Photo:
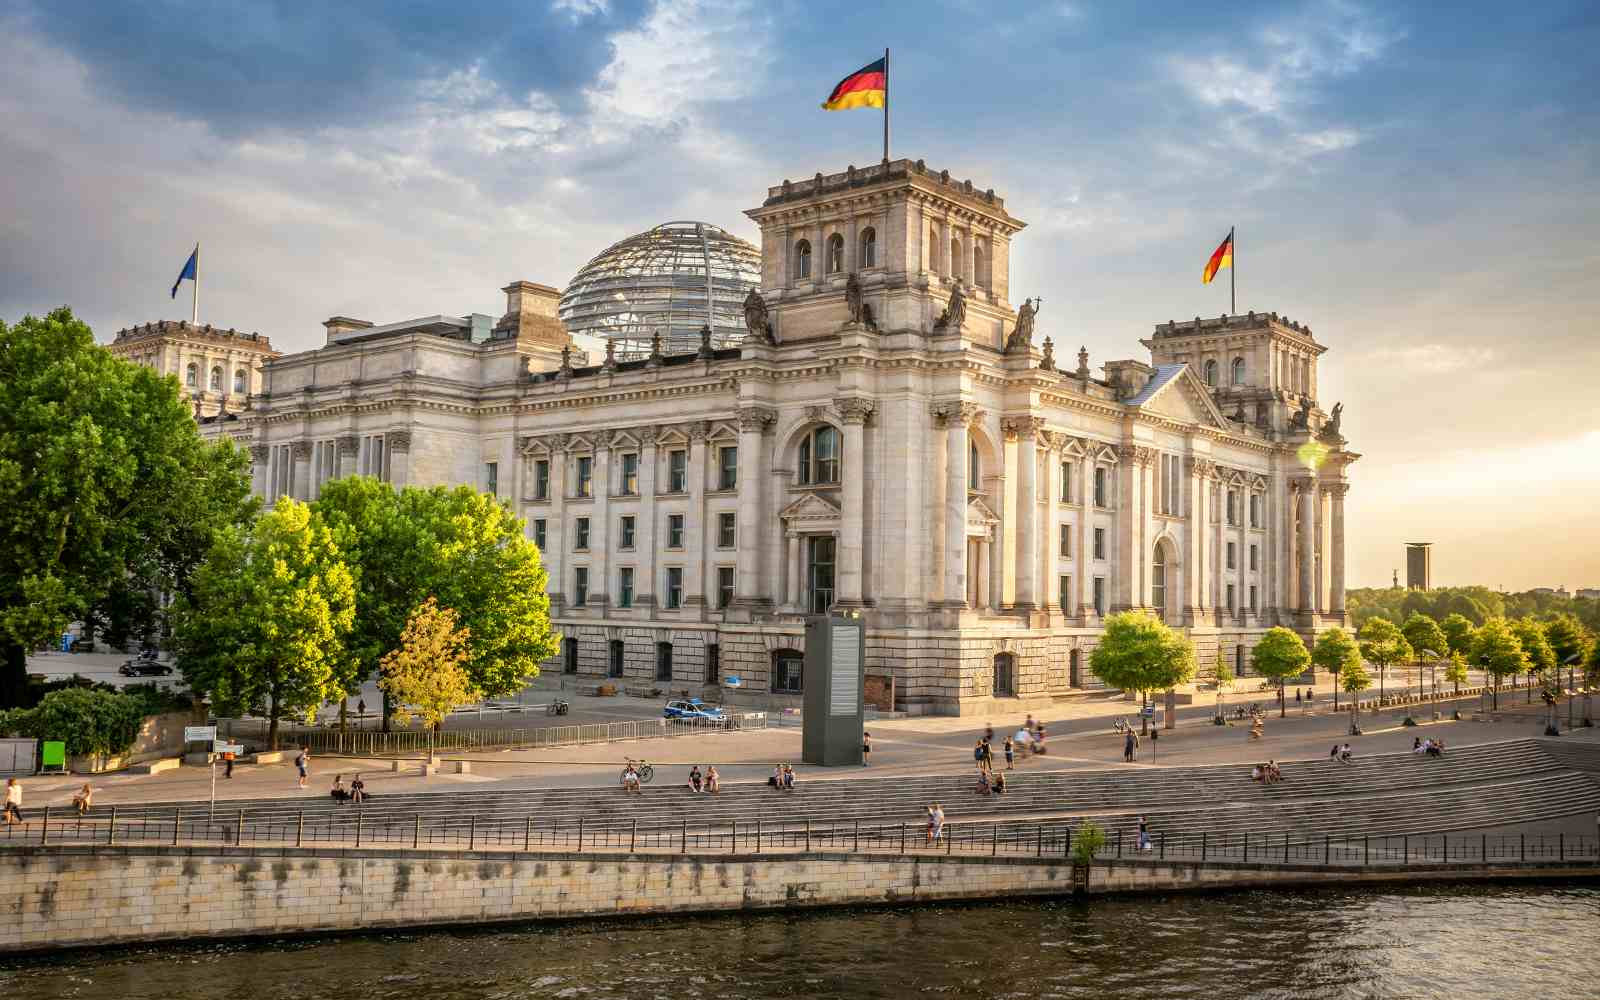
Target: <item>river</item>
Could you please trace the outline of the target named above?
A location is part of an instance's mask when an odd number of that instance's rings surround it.
[[[1067,901],[591,922],[288,940],[255,944],[172,945],[0,962],[0,996],[10,1000],[65,998],[136,1000],[473,1000],[655,998],[1036,998],[1409,998],[1592,998],[1600,994],[1600,883],[1532,885],[1456,885],[1355,891],[1255,892]]]

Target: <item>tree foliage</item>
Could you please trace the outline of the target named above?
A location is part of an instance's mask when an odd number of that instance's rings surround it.
[[[402,633],[400,645],[381,659],[379,687],[395,701],[394,717],[404,726],[415,715],[436,732],[453,708],[479,700],[481,696],[467,670],[469,630],[458,626],[456,613],[430,597],[415,610]]]
[[[264,713],[269,719],[269,744],[275,748],[281,717],[311,717],[321,703],[343,695],[349,655],[345,643],[355,617],[355,586],[330,529],[306,506],[285,497],[249,529],[230,529],[220,535],[197,572],[191,593],[175,601],[174,618],[180,670],[192,689],[209,697],[219,714]]]
[[[1574,665],[1580,670],[1588,657],[1593,640],[1581,622],[1572,614],[1558,613],[1545,622],[1545,637],[1559,666]]]
[[[117,359],[94,343],[91,330],[63,307],[42,318],[27,316],[11,327],[0,321],[0,642],[5,654],[0,673],[0,705],[18,705],[26,681],[26,649],[56,637],[69,622],[88,619],[119,589],[157,581],[180,590],[186,585],[193,555],[208,548],[213,532],[250,516],[245,459],[230,444],[208,445],[200,440],[190,411],[180,397],[176,379]]]
[[[1477,631],[1472,659],[1490,675],[1494,685],[1496,706],[1499,686],[1503,679],[1529,669],[1531,663],[1517,636],[1504,618],[1493,618],[1486,621]]]
[[[1460,614],[1476,627],[1492,617],[1545,619],[1558,614],[1570,614],[1592,631],[1600,631],[1600,600],[1539,591],[1505,593],[1474,585],[1461,587],[1440,587],[1425,591],[1396,588],[1358,588],[1347,592],[1347,606],[1356,625],[1364,624],[1371,617],[1384,617],[1401,622],[1414,612],[1425,614],[1442,623],[1450,614]]]
[[[1446,638],[1451,654],[1470,655],[1475,637],[1476,627],[1472,621],[1459,614],[1451,613],[1440,622],[1440,627]]]
[[[1281,711],[1283,706],[1283,684],[1288,678],[1302,675],[1311,663],[1311,656],[1300,636],[1287,628],[1279,626],[1269,629],[1252,650],[1252,662],[1258,673],[1276,681],[1279,687],[1280,705]]]
[[[1538,622],[1528,618],[1510,622],[1511,628],[1529,661],[1528,671],[1547,677],[1555,668],[1558,661],[1555,653],[1547,638],[1545,628]]]
[[[1194,674],[1195,664],[1193,649],[1188,639],[1147,613],[1128,611],[1109,616],[1099,645],[1091,652],[1090,661],[1094,673],[1109,685],[1125,690],[1145,693],[1164,690],[1186,682]]]
[[[147,712],[145,699],[139,695],[92,688],[71,687],[51,692],[34,708],[0,712],[0,735],[63,741],[68,755],[119,755],[130,749],[136,740]]]
[[[1319,634],[1310,654],[1314,665],[1332,676],[1334,683],[1335,706],[1337,707],[1341,679],[1346,668],[1352,663],[1359,666],[1361,659],[1358,645],[1347,631],[1335,627]]]
[[[1340,686],[1347,693],[1356,694],[1371,687],[1372,680],[1370,674],[1366,669],[1363,660],[1359,657],[1345,663],[1339,677]]]
[[[1412,651],[1401,630],[1388,619],[1376,617],[1368,620],[1358,631],[1361,655],[1368,661],[1378,666],[1381,686],[1388,667],[1411,657]]]
[[[1444,677],[1446,681],[1453,684],[1458,695],[1460,686],[1468,680],[1468,669],[1465,654],[1453,651],[1444,671]]]
[[[1433,618],[1419,612],[1413,612],[1401,626],[1401,631],[1416,658],[1420,660],[1430,650],[1438,659],[1447,656],[1449,652],[1448,638],[1440,626]]]
[[[523,524],[493,497],[465,487],[395,488],[371,478],[352,477],[326,484],[314,508],[334,530],[355,575],[360,612],[350,643],[357,665],[355,682],[377,671],[384,654],[399,647],[411,612],[430,597],[454,611],[471,635],[465,668],[475,688],[490,696],[513,693],[538,672],[540,662],[556,654],[560,643],[550,625],[546,575],[536,546],[525,536]]]

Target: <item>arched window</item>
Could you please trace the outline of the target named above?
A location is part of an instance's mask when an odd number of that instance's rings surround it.
[[[804,660],[803,653],[792,649],[779,649],[771,653],[771,689],[774,693],[799,694],[803,692],[803,678],[802,671]]]
[[[838,273],[844,270],[844,239],[842,235],[836,233],[829,237],[827,248],[826,270],[828,274]]]
[[[209,390],[216,392],[220,392],[223,387],[223,371],[220,366],[216,366],[211,370],[209,382]]]
[[[950,245],[949,272],[951,276],[959,278],[963,276],[963,255],[960,240],[952,237]]]
[[[875,228],[868,227],[860,234],[860,268],[870,268],[876,266],[876,239]]]
[[[975,443],[969,443],[969,452],[968,485],[969,490],[975,491],[979,490],[979,483],[981,482],[978,450]]]
[[[976,241],[973,248],[974,266],[974,281],[977,286],[987,289],[990,283],[985,268],[985,249],[983,241]]]
[[[233,381],[233,392],[236,394],[242,394],[246,392],[246,384],[247,374],[245,369],[241,368],[236,370]]]
[[[1151,595],[1152,605],[1157,612],[1158,617],[1165,619],[1166,607],[1166,557],[1164,545],[1158,544],[1155,549],[1152,568],[1151,589]]]
[[[188,388],[194,389],[198,389],[198,365],[192,362],[187,365],[185,383]]]
[[[930,225],[928,240],[928,270],[936,272],[940,272],[940,265],[938,257],[938,251],[940,243],[937,227]]]
[[[811,247],[808,241],[802,240],[796,244],[795,253],[795,278],[800,279],[809,279],[811,275]]]
[[[1231,371],[1231,384],[1235,386],[1241,386],[1245,384],[1245,360],[1241,357],[1233,359]]]
[[[1213,359],[1206,361],[1204,367],[1204,380],[1207,385],[1214,388],[1217,384],[1218,366],[1216,361]]]
[[[994,656],[993,665],[994,672],[993,693],[995,697],[1016,697],[1016,668],[1014,655],[1010,653],[999,653]]]
[[[831,426],[824,425],[809,433],[799,447],[799,482],[803,485],[830,484],[839,482],[839,459],[840,443],[838,430]]]

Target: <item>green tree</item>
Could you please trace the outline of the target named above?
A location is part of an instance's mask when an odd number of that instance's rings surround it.
[[[259,517],[251,529],[231,529],[221,533],[196,573],[191,594],[176,598],[173,619],[181,673],[192,689],[209,697],[219,714],[264,713],[269,720],[268,746],[276,750],[280,718],[312,718],[319,705],[343,694],[349,656],[345,643],[355,616],[355,586],[330,529],[307,506],[282,497],[273,510]]]
[[[379,686],[397,705],[393,716],[403,725],[408,724],[413,715],[420,717],[431,734],[437,733],[450,712],[460,705],[472,703],[481,697],[465,667],[468,657],[469,630],[459,627],[454,610],[440,607],[431,596],[415,610],[402,634],[400,646],[382,657]],[[430,734],[430,760],[432,756],[432,738]]]
[[[144,700],[138,696],[101,689],[70,687],[49,692],[35,708],[0,712],[0,735],[12,735],[42,740],[62,740],[69,755],[119,755],[130,749],[137,738],[146,713]]]
[[[1450,654],[1470,655],[1475,637],[1476,627],[1471,620],[1458,613],[1450,613],[1440,623],[1440,627],[1446,638]]]
[[[1411,657],[1411,649],[1400,629],[1386,618],[1372,618],[1361,627],[1358,633],[1361,656],[1379,667],[1380,705],[1384,696],[1384,681],[1387,667]]]
[[[1518,638],[1504,618],[1492,618],[1485,621],[1477,633],[1472,657],[1492,678],[1492,704],[1494,709],[1498,710],[1498,691],[1504,677],[1512,676],[1528,668],[1530,664],[1528,654],[1524,651]]]
[[[1445,671],[1445,680],[1454,684],[1455,694],[1459,698],[1461,684],[1468,680],[1466,655],[1460,652],[1452,652]]]
[[[1340,683],[1345,671],[1352,663],[1359,666],[1361,659],[1360,651],[1356,643],[1347,632],[1339,628],[1333,628],[1319,634],[1311,654],[1313,663],[1331,675],[1334,680],[1335,708],[1337,712]]]
[[[1432,662],[1448,656],[1449,652],[1448,638],[1438,623],[1431,617],[1415,612],[1401,625],[1401,630],[1412,650],[1420,669],[1423,658],[1426,656],[1430,662],[1430,675],[1433,671]],[[1430,684],[1436,695],[1436,680]]]
[[[1358,715],[1359,693],[1371,687],[1371,677],[1360,654],[1345,663],[1337,682],[1347,694],[1351,695],[1351,730],[1354,734],[1357,729],[1355,721]]]
[[[546,574],[537,547],[525,536],[523,523],[493,497],[465,487],[395,488],[371,478],[352,477],[326,484],[314,508],[336,532],[344,555],[356,573],[360,614],[350,643],[357,662],[354,684],[379,670],[383,654],[398,647],[411,612],[430,597],[454,611],[471,635],[465,667],[475,688],[489,696],[511,694],[539,672],[539,663],[557,653],[560,643],[550,624]],[[385,725],[389,714],[386,694]]]
[[[229,445],[207,445],[200,440],[190,410],[180,398],[176,379],[118,359],[94,343],[91,330],[63,307],[40,319],[29,315],[11,327],[0,321],[0,653],[0,705],[20,705],[25,692],[27,649],[55,638],[73,620],[95,621],[92,612],[130,582],[167,576],[180,588],[186,584],[181,557],[189,547],[205,550],[214,531],[249,515],[243,458]]]
[[[1185,682],[1193,675],[1195,667],[1193,648],[1188,639],[1147,613],[1128,611],[1107,617],[1101,641],[1090,655],[1091,667],[1096,675],[1113,687],[1141,693],[1141,707],[1149,693],[1168,689]],[[1148,731],[1147,719],[1142,727]]]
[[[1558,671],[1565,671],[1571,676],[1582,671],[1589,656],[1593,641],[1585,627],[1572,613],[1561,612],[1545,623],[1545,637],[1552,650]]]
[[[1216,718],[1221,721],[1224,717],[1221,701],[1223,690],[1232,686],[1236,679],[1231,667],[1219,650],[1215,663],[1214,676],[1217,689],[1216,702]]]
[[[1529,677],[1526,699],[1530,704],[1535,677],[1548,690],[1557,662],[1554,651],[1547,639],[1544,627],[1540,622],[1525,618],[1510,623],[1512,629],[1528,658],[1527,670]]]
[[[1279,626],[1269,629],[1252,650],[1252,662],[1258,673],[1276,681],[1279,689],[1280,707],[1280,718],[1285,715],[1284,685],[1287,678],[1302,675],[1311,663],[1311,656],[1300,636],[1287,628]]]

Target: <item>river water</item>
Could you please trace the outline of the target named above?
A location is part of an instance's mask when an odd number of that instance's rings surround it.
[[[137,1000],[471,1000],[655,998],[1068,998],[1453,998],[1593,998],[1600,994],[1600,884],[1572,885],[1452,885],[1390,890],[1263,892],[1047,902],[594,922],[291,940],[257,944],[189,945],[79,953],[64,957],[0,961],[0,997],[13,1000],[77,997]]]

